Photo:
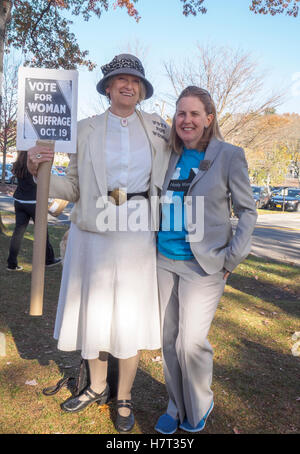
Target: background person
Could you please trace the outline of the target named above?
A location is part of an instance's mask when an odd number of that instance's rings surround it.
[[[120,432],[129,432],[134,424],[131,397],[131,390],[136,373],[141,349],[160,349],[160,331],[156,268],[156,249],[154,232],[150,230],[150,205],[148,197],[157,195],[163,183],[169,157],[166,145],[168,137],[168,125],[156,114],[151,115],[135,109],[139,102],[152,96],[153,87],[145,77],[143,65],[134,55],[121,54],[102,67],[103,77],[97,85],[98,92],[109,97],[110,107],[105,113],[80,121],[78,127],[77,153],[71,156],[66,177],[51,175],[50,196],[75,202],[71,215],[71,224],[64,263],[54,336],[58,341],[58,348],[65,351],[80,350],[83,358],[88,360],[91,383],[78,397],[72,397],[62,404],[63,410],[71,412],[81,411],[93,402],[106,403],[109,399],[109,388],[107,384],[107,359],[108,353],[119,359],[119,372],[116,428]],[[127,224],[125,230],[106,231],[99,207],[108,195],[116,199],[117,206],[109,202],[108,206],[118,219],[117,225],[123,224],[134,210],[135,202],[134,197],[139,197],[141,203],[149,214],[149,228],[145,231],[131,231]],[[53,159],[53,153],[43,147],[33,147],[29,152],[29,165],[34,175],[39,163]]]
[[[248,176],[248,170],[243,150],[223,141],[218,126],[215,107],[210,95],[206,90],[192,86],[184,89],[177,101],[170,139],[172,153],[162,192],[165,199],[162,208],[162,220],[158,238],[158,279],[161,310],[163,365],[169,400],[167,412],[159,418],[155,428],[158,432],[166,434],[174,433],[178,427],[188,432],[196,432],[203,429],[207,418],[213,407],[213,394],[211,387],[213,364],[213,350],[207,338],[211,324],[229,274],[250,253],[251,239],[257,216]],[[230,193],[238,220],[235,235],[232,230],[229,199]],[[191,210],[183,209],[182,214],[178,208],[179,200],[183,203],[185,195],[190,197]],[[204,198],[203,211],[196,204],[200,197]],[[198,238],[192,235],[192,227],[198,228]],[[202,222],[204,227],[203,238],[200,234]]]
[[[15,226],[13,234],[10,241],[9,254],[7,261],[7,271],[20,271],[24,268],[18,265],[18,261],[17,259],[21,246],[24,235],[31,218],[35,223],[36,197],[36,192],[37,188],[32,176],[27,169],[27,151],[19,151],[17,159],[13,165],[12,172],[17,178],[18,182],[17,187],[13,195],[14,199],[15,219]],[[54,251],[52,245],[50,244],[48,231],[47,230],[46,251],[46,266],[51,267],[61,262],[61,258],[55,258]]]

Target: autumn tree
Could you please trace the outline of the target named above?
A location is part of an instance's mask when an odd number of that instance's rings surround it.
[[[249,168],[249,172],[255,184],[264,185],[279,185],[283,183],[290,168],[294,168],[293,163],[297,164],[297,149],[299,153],[298,158],[300,158],[300,148],[299,150],[300,136],[299,130],[300,122],[300,117],[296,115],[285,114],[279,115],[275,113],[267,113],[257,118],[253,127],[257,132],[257,136],[250,142],[246,145],[242,144],[245,148]]]
[[[253,0],[250,6],[250,10],[257,14],[269,14],[273,15],[285,13],[285,14],[290,16],[297,17],[299,12],[299,8],[300,0]]]
[[[300,187],[300,116],[297,114],[292,114],[287,116],[290,121],[288,127],[283,131],[281,141],[283,145],[287,150],[290,156],[290,160],[289,167],[293,172],[298,181]]]
[[[299,10],[299,4],[300,0],[253,0],[249,2],[249,6],[250,10],[256,14],[269,14],[273,15],[285,13],[287,15],[297,17]],[[198,13],[206,14],[207,10],[205,0],[180,0],[184,3],[183,10],[183,14],[188,15],[190,14],[195,15]]]
[[[93,14],[98,17],[110,7],[126,9],[129,16],[133,17],[137,21],[141,20],[135,5],[139,0],[117,0],[113,1],[107,0],[0,0],[0,61],[2,61],[4,42],[22,50],[29,59],[34,55],[34,66],[61,67],[71,70],[79,65],[86,65],[90,70],[96,65],[87,58],[88,52],[80,50],[75,35],[71,32],[69,27],[73,22],[64,18],[64,13],[67,12],[74,16],[81,16],[88,21]],[[249,6],[251,11],[257,14],[265,14],[269,13],[272,15],[285,13],[296,18],[298,14],[300,0],[249,0]],[[205,5],[206,0],[181,0],[184,16],[204,14],[208,11]]]

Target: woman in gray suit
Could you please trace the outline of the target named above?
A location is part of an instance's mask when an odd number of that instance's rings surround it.
[[[198,432],[204,428],[206,420],[214,405],[211,387],[213,364],[213,351],[207,337],[218,303],[223,293],[227,278],[234,269],[250,252],[252,234],[257,217],[248,175],[247,163],[242,149],[223,141],[217,122],[215,105],[209,93],[203,89],[192,86],[183,90],[178,99],[170,139],[172,153],[162,192],[162,217],[157,239],[158,255],[158,276],[161,317],[163,364],[169,403],[166,413],[160,417],[155,427],[156,431],[165,434],[172,434],[179,428],[189,432]],[[230,195],[238,221],[236,231],[233,235],[230,217]]]
[[[121,54],[102,67],[103,77],[97,85],[98,92],[109,97],[110,107],[103,114],[81,120],[78,125],[77,153],[71,155],[67,176],[50,176],[50,196],[74,202],[63,270],[54,335],[58,342],[58,349],[65,351],[80,350],[83,359],[88,360],[91,384],[76,397],[72,397],[62,404],[62,410],[69,412],[78,412],[95,402],[103,405],[111,396],[107,380],[108,353],[118,359],[119,369],[116,428],[120,432],[129,432],[134,424],[131,397],[131,390],[136,373],[141,349],[160,349],[160,329],[156,271],[156,255],[155,236],[150,227],[150,196],[155,196],[162,186],[170,155],[166,147],[169,126],[156,114],[147,114],[136,107],[141,101],[152,96],[153,87],[145,77],[144,69],[139,59],[129,54]],[[28,168],[35,175],[40,162],[53,159],[53,154],[44,147],[36,146],[29,150]],[[141,228],[134,222],[137,205],[143,213],[148,213],[149,224]]]

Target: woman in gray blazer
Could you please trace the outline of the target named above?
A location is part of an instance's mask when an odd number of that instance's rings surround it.
[[[223,141],[217,122],[215,105],[209,93],[203,89],[192,86],[183,90],[178,99],[170,139],[172,152],[162,192],[162,213],[160,229],[157,236],[158,258],[158,275],[162,337],[163,363],[166,385],[169,397],[167,412],[160,417],[155,427],[156,431],[165,434],[172,434],[179,428],[189,432],[198,432],[204,428],[206,420],[214,405],[211,387],[213,364],[213,351],[207,337],[218,303],[223,293],[227,278],[234,269],[250,252],[251,238],[257,216],[249,181],[247,165],[243,150]],[[230,218],[230,196],[238,219],[235,235],[233,233]]]
[[[160,349],[160,325],[156,270],[156,254],[155,235],[151,228],[149,199],[161,189],[170,156],[166,146],[169,127],[157,114],[148,114],[136,108],[141,101],[152,96],[153,87],[145,77],[144,69],[139,59],[129,54],[121,54],[102,67],[103,77],[97,85],[98,92],[109,97],[110,106],[104,114],[79,121],[78,127],[77,152],[71,155],[67,176],[50,176],[50,196],[74,202],[64,264],[56,319],[54,336],[58,341],[58,349],[65,351],[81,350],[81,357],[88,361],[91,383],[77,396],[73,396],[61,405],[66,412],[79,412],[95,402],[101,405],[109,401],[110,392],[107,380],[108,353],[118,359],[119,369],[116,428],[120,432],[128,432],[133,428],[134,420],[131,398],[131,390],[136,373],[141,349]],[[36,146],[29,150],[28,168],[35,175],[40,162],[54,159],[52,154],[44,147]],[[143,230],[133,223],[138,205],[143,213],[149,213],[147,226]]]

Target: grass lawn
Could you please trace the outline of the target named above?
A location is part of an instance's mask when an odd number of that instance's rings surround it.
[[[296,340],[291,339],[295,332],[300,332],[300,268],[290,265],[249,256],[247,260],[239,266],[231,277],[216,313],[209,337],[215,353],[213,387],[215,395],[215,407],[202,433],[209,434],[288,434],[299,433],[300,405],[299,372],[300,348],[292,353]],[[0,356],[0,434],[116,434],[111,418],[115,413],[114,402],[100,408],[95,404],[79,414],[62,413],[59,404],[71,395],[66,388],[50,398],[42,394],[43,388],[54,384],[63,377],[77,374],[80,358],[79,352],[69,353],[58,351],[52,337],[61,275],[61,265],[45,271],[44,313],[42,317],[29,317],[32,240],[32,226],[27,230],[18,262],[25,268],[22,272],[10,273],[5,270],[8,247],[13,225],[10,225],[6,236],[0,236],[1,290],[0,321],[0,332],[6,335],[6,356]],[[162,352],[158,351],[143,352],[133,390],[136,422],[133,433],[154,434],[153,428],[158,417],[165,411],[167,399],[160,357]],[[49,227],[51,241],[58,256],[58,246],[66,226]]]

